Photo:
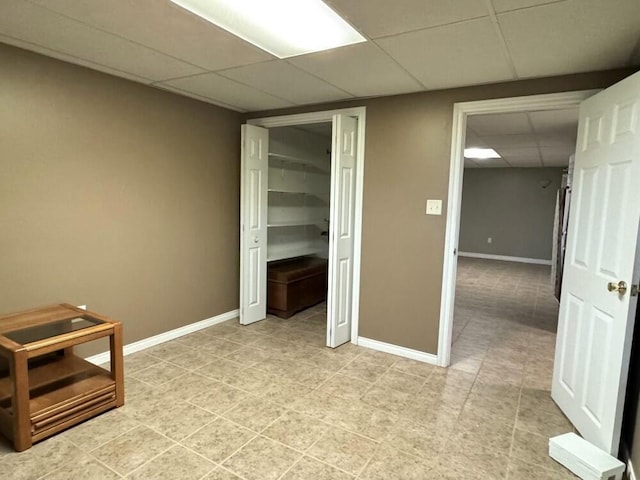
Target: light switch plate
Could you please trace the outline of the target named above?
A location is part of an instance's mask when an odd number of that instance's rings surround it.
[[[442,211],[442,200],[430,199],[428,201],[427,199],[426,210],[426,214],[429,215],[441,215]]]

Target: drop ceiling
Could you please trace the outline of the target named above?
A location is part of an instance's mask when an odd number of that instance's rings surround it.
[[[1,0],[0,5],[0,41],[115,75],[240,111],[255,111],[353,98],[388,95],[640,65],[640,0],[395,0],[327,0],[329,4],[367,38],[367,42],[328,51],[279,60],[269,54],[165,0]]]
[[[465,159],[465,168],[526,167],[563,167],[569,165],[569,158],[575,151],[579,112],[578,108],[470,116],[468,116],[465,147],[493,148],[502,158],[481,160]]]

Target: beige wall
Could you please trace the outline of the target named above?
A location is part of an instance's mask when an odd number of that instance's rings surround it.
[[[426,199],[433,198],[447,200],[453,106],[457,102],[606,87],[631,74],[631,70],[613,71],[525,81],[329,104],[257,113],[251,117],[257,117],[352,106],[367,106],[366,151],[364,182],[362,261],[360,301],[360,336],[435,354],[437,350],[446,213],[438,217],[424,215]]]
[[[0,314],[61,301],[80,304],[123,321],[126,344],[238,308],[239,260],[239,148],[241,115],[230,111],[0,44]]]
[[[554,217],[557,194],[561,184],[563,168],[467,168],[464,173],[459,241],[459,252],[467,252],[551,260]],[[543,188],[539,182],[551,182]],[[493,243],[486,241],[490,237]]]

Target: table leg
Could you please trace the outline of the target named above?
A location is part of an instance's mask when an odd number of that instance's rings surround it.
[[[32,446],[30,414],[29,382],[28,373],[28,352],[24,350],[15,351],[13,358],[10,362],[10,371],[13,387],[12,405],[14,414],[13,438],[14,442],[14,448],[18,451],[24,451]]]
[[[122,326],[119,323],[114,326],[114,331],[110,338],[110,362],[112,377],[115,381],[116,397],[116,406],[120,406],[124,405],[124,379],[123,356]]]

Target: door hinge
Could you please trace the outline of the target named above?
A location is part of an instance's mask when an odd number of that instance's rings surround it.
[[[630,291],[630,295],[633,296],[638,296],[638,295],[640,291],[640,284],[633,284],[635,285],[631,285]]]

